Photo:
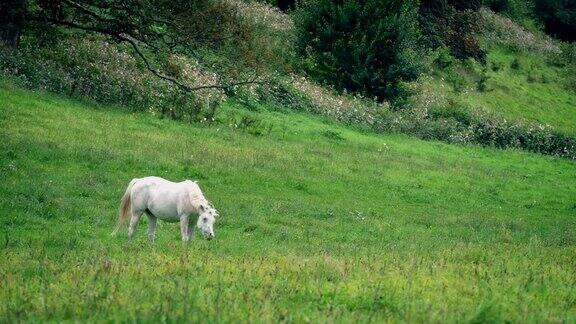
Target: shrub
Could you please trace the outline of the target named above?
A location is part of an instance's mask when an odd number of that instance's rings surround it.
[[[548,64],[557,67],[562,68],[563,74],[564,74],[563,81],[565,89],[569,91],[576,91],[576,42],[560,42],[559,46],[560,52],[554,55],[548,56]]]
[[[300,54],[306,62],[304,67],[307,73],[320,83],[333,85],[337,91],[341,92],[345,90],[376,98],[381,101],[405,96],[405,92],[401,85],[401,81],[412,81],[418,77],[423,67],[421,56],[417,49],[420,36],[417,20],[417,5],[415,1],[375,0],[354,0],[348,1],[326,0],[307,1],[296,11],[297,33],[298,37],[297,46]]]
[[[318,85],[302,77],[293,76],[288,84],[284,85],[289,92],[294,94],[292,98],[299,98],[300,102],[299,106],[314,113],[323,115],[331,118],[348,125],[361,125],[372,126],[377,118],[379,111],[390,110],[390,106],[387,102],[379,103],[366,99],[359,95],[354,96],[349,94],[340,95],[335,92]]]
[[[469,86],[469,85],[466,78],[460,73],[459,72],[456,67],[452,67],[447,69],[446,69],[444,74],[445,78],[444,80],[450,85],[455,92],[460,93],[464,92]]]
[[[256,136],[260,136],[269,134],[272,130],[273,125],[269,123],[256,116],[249,114],[238,114],[233,116],[228,119],[228,125],[242,130],[252,135]]]
[[[471,127],[473,136],[472,141],[486,145],[490,145],[500,148],[518,148],[540,153],[576,159],[576,138],[560,133],[554,131],[551,127],[542,125],[517,123],[513,123],[501,118],[489,117],[486,115],[479,114],[473,117],[475,118],[474,123]]]
[[[522,65],[519,58],[517,57],[515,57],[511,63],[510,66],[511,69],[516,70],[520,70],[522,69]]]
[[[549,126],[530,123],[512,122],[493,114],[481,110],[465,108],[454,102],[444,108],[435,107],[430,110],[430,114],[420,123],[427,133],[435,134],[434,138],[450,142],[463,143],[473,143],[505,149],[510,148],[522,149],[538,153],[576,159],[576,138],[555,131]]]
[[[488,90],[488,86],[487,84],[489,80],[489,77],[487,68],[483,69],[477,82],[477,90],[481,92],[485,92]]]
[[[450,49],[444,46],[439,48],[436,51],[436,55],[434,59],[434,63],[439,69],[443,70],[451,67],[455,64],[455,60],[454,58],[450,53]]]
[[[478,23],[478,12],[468,11],[463,12],[455,12],[451,18],[452,22],[451,23],[452,27],[448,35],[448,43],[451,48],[453,53],[457,58],[462,59],[473,58],[478,61],[484,63],[486,62],[486,52],[482,49],[477,37],[481,26]]]
[[[541,33],[534,33],[527,30],[512,20],[508,18],[500,16],[488,9],[481,9],[479,12],[479,22],[482,26],[481,31],[481,42],[487,46],[501,46],[506,47],[514,51],[527,52],[534,52],[545,56],[558,55],[561,51],[551,38]]]
[[[497,72],[501,70],[504,66],[505,65],[501,62],[497,61],[492,61],[491,64],[492,71]]]
[[[450,48],[452,55],[459,59],[473,58],[480,62],[485,63],[486,54],[481,47],[477,37],[480,27],[478,23],[478,16],[477,11],[480,7],[480,1],[452,0],[423,0],[420,6],[420,21],[426,42],[429,47],[435,48],[444,46]]]
[[[128,29],[144,37],[148,46],[139,43],[141,50],[157,71],[191,87],[213,85],[226,85],[241,81],[250,80],[257,76],[261,80],[272,74],[292,72],[294,60],[294,30],[291,18],[268,5],[240,0],[192,1],[168,2],[157,8],[146,2],[140,2],[131,9],[142,9],[130,16]],[[3,52],[0,65],[6,73],[19,78],[27,87],[40,88],[106,103],[128,106],[136,110],[145,110],[175,118],[197,120],[214,114],[215,109],[226,95],[223,91],[214,88],[191,92],[183,91],[177,86],[151,74],[131,47],[107,41],[115,37],[90,37],[90,33],[67,29],[63,26],[46,28],[45,22],[35,22],[31,20],[23,37],[20,51],[11,53]],[[121,8],[114,7],[102,25],[88,23],[94,16],[75,15],[74,10],[62,12],[62,19],[69,18],[103,29],[109,27],[113,30],[125,28],[116,18],[125,13]],[[49,14],[48,7],[30,5],[29,10]],[[226,86],[227,94],[231,94],[236,90]],[[170,23],[159,23],[167,17]]]
[[[518,22],[531,18],[533,10],[534,5],[532,0],[484,0],[483,2],[484,6],[495,12],[514,20]]]
[[[538,76],[535,72],[531,72],[527,75],[526,79],[528,83],[536,83],[540,81],[539,74]]]

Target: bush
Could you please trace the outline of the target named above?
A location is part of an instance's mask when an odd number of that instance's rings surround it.
[[[455,64],[455,60],[454,58],[450,53],[450,49],[446,47],[441,47],[436,50],[434,61],[435,66],[441,70],[443,70],[451,67]]]
[[[479,78],[477,82],[477,90],[481,92],[485,92],[488,91],[488,85],[489,77],[487,68],[484,68],[481,73]]]
[[[522,69],[522,65],[520,59],[517,57],[515,57],[511,63],[510,66],[510,68],[517,71]]]
[[[471,126],[472,142],[475,142],[500,148],[516,148],[528,150],[534,152],[576,159],[576,138],[560,133],[554,131],[551,127],[533,124],[511,123],[505,119],[495,118],[490,118],[485,115],[475,115],[474,124]]]
[[[33,40],[22,43],[20,49],[16,50],[0,47],[0,73],[17,79],[23,86],[34,89],[41,89],[64,94],[73,97],[128,107],[133,110],[148,111],[177,119],[181,118],[192,119],[199,118],[203,111],[209,111],[224,99],[224,94],[218,90],[203,90],[191,94],[183,93],[173,85],[158,79],[143,67],[142,63],[129,54],[127,49],[117,44],[107,42],[100,38],[79,38],[69,37],[56,45],[40,46]],[[181,73],[186,80],[193,84],[208,84],[217,81],[217,76],[202,70],[198,63],[175,55],[169,62],[176,73]]]
[[[295,12],[298,39],[297,44],[299,52],[306,62],[304,67],[307,73],[320,83],[332,85],[340,92],[345,90],[355,92],[378,100],[402,98],[406,95],[400,82],[415,80],[421,73],[423,65],[418,48],[420,36],[417,20],[417,5],[415,1],[375,0],[354,0],[348,1],[326,0],[307,1]]]
[[[530,19],[532,15],[534,5],[532,0],[484,0],[483,3],[484,6],[495,12],[512,19],[518,22],[522,22],[526,19]]]
[[[525,52],[534,52],[545,56],[558,55],[561,51],[551,38],[541,33],[534,33],[521,26],[510,19],[496,14],[488,9],[481,9],[479,12],[479,17],[482,28],[481,39],[483,44],[488,47],[493,46],[502,46],[514,51]]]
[[[141,50],[157,71],[191,87],[215,85],[225,86],[227,93],[214,88],[191,92],[184,91],[176,85],[153,75],[129,46],[108,41],[115,37],[93,37],[94,33],[71,30],[61,26],[48,28],[44,22],[30,23],[26,28],[19,51],[12,52],[2,49],[0,69],[10,76],[19,78],[24,85],[31,88],[39,88],[105,103],[126,106],[136,110],[144,110],[170,117],[197,120],[212,116],[219,103],[228,95],[237,91],[226,85],[255,78],[262,80],[273,74],[292,72],[295,58],[294,43],[294,31],[292,19],[275,8],[261,3],[238,0],[204,0],[200,1],[177,1],[152,9],[149,2],[140,2],[131,9],[140,8],[145,11],[130,14],[130,23],[139,26],[134,32],[146,36],[148,46],[140,44]],[[144,18],[150,13],[146,10],[153,10],[159,15],[153,15],[158,22],[169,16],[170,24],[152,23]],[[68,18],[92,18],[92,14],[85,17],[74,17],[73,11],[60,13]],[[122,16],[123,10],[114,7],[110,17]],[[116,19],[107,19],[114,28],[124,28]],[[30,10],[48,10],[43,7],[28,6]],[[141,27],[139,18],[143,19]]]
[[[311,112],[323,115],[348,125],[363,125],[372,127],[380,111],[386,111],[390,110],[390,106],[387,102],[379,103],[366,99],[359,95],[354,96],[349,94],[344,95],[340,95],[330,90],[316,84],[303,77],[298,77],[294,76],[284,85],[285,89],[292,94],[292,98],[300,102],[298,106]]]
[[[425,38],[428,46],[435,48],[444,46],[450,48],[452,55],[459,59],[473,58],[480,62],[485,63],[486,53],[481,47],[477,38],[480,28],[477,11],[480,7],[480,1],[453,0],[449,1],[443,0],[426,0],[421,2],[420,9],[420,20]]]
[[[493,114],[480,110],[473,110],[468,107],[463,107],[454,102],[444,108],[434,107],[430,110],[430,114],[419,123],[422,128],[419,134],[425,134],[424,138],[431,138],[458,143],[473,143],[505,149],[510,148],[522,149],[538,153],[576,159],[576,138],[554,131],[551,127],[537,124],[512,122]]]

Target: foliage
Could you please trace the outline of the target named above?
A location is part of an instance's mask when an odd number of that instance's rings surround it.
[[[292,42],[285,30],[275,31],[284,21],[271,21],[282,16],[265,6],[256,4],[250,5],[238,0],[206,0],[188,1],[184,0],[120,1],[114,0],[103,2],[84,0],[61,0],[47,1],[33,0],[25,3],[24,10],[17,11],[25,23],[20,28],[24,38],[35,38],[42,42],[50,41],[56,42],[70,34],[87,34],[104,36],[108,41],[122,43],[132,48],[131,55],[142,61],[143,66],[158,78],[169,82],[181,91],[190,93],[208,88],[232,91],[238,86],[262,82],[269,73],[289,68],[289,46]],[[180,74],[169,61],[174,56],[186,56],[204,64],[204,69],[219,75],[218,83],[192,86],[182,79]],[[282,56],[280,48],[286,51]],[[0,27],[6,25],[3,20]]]
[[[452,5],[456,10],[463,11],[469,10],[473,11],[476,11],[480,9],[482,5],[482,1],[480,0],[448,0],[448,4]]]
[[[419,17],[427,45],[434,49],[441,47],[445,47],[449,48],[455,57],[461,59],[473,58],[481,62],[484,62],[486,54],[478,42],[477,35],[481,30],[481,26],[477,23],[478,19],[477,11],[480,7],[480,1],[457,1],[435,0],[427,0],[420,3],[420,15]]]
[[[249,75],[248,81],[256,77],[261,80],[267,81],[274,74],[292,72],[294,62],[294,31],[292,19],[273,7],[253,2],[248,2],[237,0],[210,0],[211,4],[218,7],[209,11],[221,12],[223,6],[228,14],[229,25],[231,30],[227,33],[222,32],[221,19],[209,15],[203,10],[193,10],[194,16],[184,16],[180,32],[187,34],[189,30],[201,30],[207,26],[214,28],[214,33],[220,36],[220,40],[196,45],[202,49],[191,55],[196,58],[199,52],[204,54],[199,58],[205,65],[210,67],[230,84],[241,81]],[[191,19],[202,22],[198,27],[190,28]],[[195,16],[200,16],[197,20]]]
[[[536,53],[548,56],[560,53],[558,45],[548,36],[544,34],[532,32],[514,22],[512,19],[500,16],[487,9],[481,9],[479,13],[480,24],[483,26],[481,36],[482,43],[487,48],[505,47],[511,50],[526,53]]]
[[[346,1],[320,0],[304,2],[297,11],[296,16],[298,39],[297,43],[298,49],[305,62],[304,68],[316,81],[334,86],[337,91],[341,92],[345,90],[361,94],[378,100],[403,98],[407,95],[402,92],[401,82],[415,80],[423,70],[418,47],[420,35],[417,23],[417,7],[414,1],[397,1],[393,0],[381,1],[374,0],[362,1]]]
[[[275,74],[292,71],[293,55],[293,25],[290,19],[269,6],[233,0],[203,0],[188,2],[179,9],[159,7],[161,13],[158,17],[150,12],[152,3],[140,4],[126,12],[119,8],[111,9],[99,8],[99,14],[120,18],[133,11],[142,10],[148,22],[138,20],[136,15],[125,22],[128,33],[136,33],[142,42],[135,40],[139,46],[135,49],[129,44],[108,35],[100,36],[80,31],[66,32],[60,25],[50,26],[47,33],[41,28],[46,23],[30,22],[19,49],[13,50],[2,48],[0,55],[0,70],[3,74],[20,78],[22,84],[30,88],[43,89],[112,104],[127,106],[134,110],[147,110],[153,113],[178,119],[200,120],[205,117],[209,117],[226,96],[237,93],[241,87],[233,85],[273,78]],[[90,15],[75,16],[73,11],[69,12],[69,4],[55,11],[64,11],[58,19],[88,26],[92,29],[103,29],[112,31],[119,27],[117,21],[96,23]],[[170,80],[159,78],[148,70],[150,66],[164,77],[175,80],[184,87],[175,86]],[[45,5],[28,10],[40,14],[51,10]],[[170,15],[170,24],[158,26],[161,15]],[[144,62],[137,53],[138,48],[148,60]],[[167,38],[164,29],[169,27],[174,29]],[[146,25],[149,29],[136,28],[139,24]]]
[[[196,92],[191,96],[165,82],[160,81],[146,70],[137,59],[130,55],[125,47],[110,43],[100,38],[80,39],[70,37],[62,41],[57,45],[39,47],[35,41],[23,42],[19,50],[4,48],[0,49],[0,71],[3,75],[17,78],[20,84],[33,89],[41,89],[65,94],[74,97],[97,101],[101,103],[121,105],[133,110],[145,111],[177,119],[185,118],[191,120],[199,118],[213,107],[219,105],[224,98],[224,93],[217,89],[208,89]],[[203,69],[197,62],[174,55],[170,61],[174,69],[181,73],[181,79],[193,85],[216,83],[218,76]]]
[[[493,11],[501,15],[514,20],[514,21],[521,22],[531,17],[534,10],[534,4],[533,0],[484,0],[483,5]]]
[[[159,57],[153,62],[167,75],[192,87],[233,82],[241,79],[245,71],[255,71],[256,75],[269,74],[268,83],[264,86],[254,84],[240,88],[206,89],[190,95],[155,79],[127,43],[112,43],[101,37],[88,37],[83,33],[65,34],[58,28],[52,29],[60,42],[51,42],[50,37],[38,32],[28,33],[18,51],[3,50],[0,59],[1,73],[17,78],[26,87],[52,91],[179,119],[213,122],[217,113],[216,108],[229,96],[257,111],[263,102],[277,108],[313,112],[344,123],[383,132],[396,132],[445,141],[522,148],[542,153],[573,157],[573,129],[565,126],[573,119],[565,116],[566,104],[572,97],[553,93],[560,82],[564,89],[573,89],[576,82],[568,76],[575,67],[570,44],[559,45],[548,37],[524,29],[510,19],[501,17],[486,9],[477,10],[477,2],[423,1],[416,13],[416,3],[391,1],[380,7],[376,2],[340,2],[326,0],[304,3],[296,14],[299,48],[305,59],[304,66],[312,78],[290,73],[299,58],[293,57],[294,27],[291,19],[270,6],[233,0],[219,1],[202,1],[189,4],[173,16],[176,20],[165,27],[179,28],[179,40],[193,44]],[[437,31],[444,27],[442,46],[419,57],[418,25],[414,23],[417,14],[430,18]],[[558,117],[541,113],[542,100],[531,104],[526,93],[511,101],[502,82],[504,77],[511,82],[517,78],[542,99],[554,96],[548,105],[559,111]],[[449,96],[422,91],[419,83],[405,82],[416,77],[429,60],[433,62],[430,73],[453,91]],[[264,136],[270,132],[269,124],[251,116],[241,116],[225,122]],[[504,48],[519,53],[515,59],[508,62],[492,60],[485,67],[478,67],[477,61],[483,62],[484,48],[493,50]],[[563,76],[557,76],[540,62],[519,57],[534,53],[544,54],[547,64],[560,67]],[[455,119],[442,111],[471,110],[467,119]],[[444,98],[433,106],[423,104],[422,96]],[[326,89],[312,79],[324,84],[336,82],[341,85]],[[558,131],[540,124],[551,121],[551,125],[562,127]],[[504,104],[491,102],[489,98],[500,98]],[[80,23],[89,18],[82,16],[74,20]],[[379,90],[378,102],[370,100]],[[220,29],[209,17],[221,22]],[[222,35],[237,35],[234,40]],[[428,39],[430,30],[423,26]],[[549,90],[539,90],[545,83]],[[514,115],[522,109],[521,118]],[[143,35],[156,32],[149,29]],[[323,27],[326,21],[331,28]]]
[[[376,129],[405,133],[417,136],[421,138],[440,140],[452,143],[474,143],[501,148],[516,148],[546,154],[576,159],[576,137],[559,132],[546,125],[507,120],[498,115],[487,111],[465,106],[460,102],[449,97],[445,98],[436,94],[425,88],[420,88],[417,96],[412,97],[410,104],[411,109],[403,111],[393,119],[381,120],[375,125]]]
[[[572,0],[534,0],[535,4],[535,15],[543,22],[548,33],[566,41],[576,41],[576,2]]]
[[[21,30],[24,23],[24,17],[23,13],[26,5],[26,0],[5,0],[0,3],[0,17],[2,17],[2,21],[0,23],[0,46],[5,45],[13,48],[18,46],[19,41],[21,34]]]
[[[369,100],[358,95],[340,95],[330,90],[320,86],[302,77],[293,76],[285,86],[289,92],[302,101],[304,110],[317,114],[326,116],[347,125],[372,125],[377,117],[379,111],[385,110],[389,110],[390,106],[387,102],[379,103]]]
[[[567,77],[566,80],[565,88],[572,93],[576,93],[576,41],[571,43],[561,43],[561,54],[553,59],[553,63],[565,69]]]
[[[488,90],[488,86],[487,84],[489,80],[489,77],[487,67],[485,67],[482,71],[482,72],[479,79],[477,83],[477,87],[478,91],[482,92],[486,92]]]
[[[0,94],[0,172],[3,184],[0,188],[0,236],[1,261],[0,318],[9,322],[460,322],[464,321],[541,322],[575,322],[576,314],[573,303],[576,291],[574,267],[576,171],[573,162],[529,153],[450,145],[398,136],[361,133],[302,114],[260,112],[259,117],[277,126],[269,135],[257,137],[222,125],[188,125],[143,114],[127,114],[108,107],[92,107],[52,95],[1,87]],[[222,213],[216,225],[216,239],[209,242],[196,237],[186,246],[181,245],[177,224],[160,223],[156,244],[146,242],[146,224],[141,224],[132,243],[122,235],[111,237],[119,200],[130,179],[153,174],[176,180],[188,178],[198,180],[207,197]],[[327,139],[326,130],[338,133],[343,140]]]
[[[576,40],[576,13],[576,3],[571,0],[484,0],[483,2],[486,7],[497,13],[507,17],[526,26],[541,28],[542,25],[548,34],[566,41],[572,41]]]

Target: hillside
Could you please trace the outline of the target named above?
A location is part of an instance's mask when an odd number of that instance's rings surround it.
[[[535,53],[516,53],[500,48],[490,52],[488,56],[489,68],[487,72],[486,90],[480,92],[476,87],[481,74],[480,67],[466,68],[460,67],[457,73],[451,75],[444,72],[438,72],[437,77],[427,84],[436,95],[448,94],[469,108],[486,110],[504,117],[509,120],[548,125],[564,133],[571,134],[576,134],[576,93],[566,89],[567,73],[560,67],[552,66]]]
[[[2,257],[0,264],[0,318],[9,321],[174,321],[185,320],[229,322],[248,321],[381,321],[460,322],[465,321],[576,322],[576,200],[576,169],[573,161],[513,150],[452,145],[395,135],[375,135],[304,114],[269,110],[265,105],[250,111],[232,100],[218,112],[216,125],[179,122],[101,105],[86,104],[45,93],[32,92],[4,83],[0,88],[0,233]],[[110,237],[121,195],[130,179],[153,174],[174,180],[195,178],[222,215],[216,225],[216,239],[208,242],[195,237],[187,247],[180,244],[177,225],[161,223],[154,246],[145,240],[145,224],[140,224],[136,240],[129,244],[125,235]]]
[[[181,8],[174,2],[161,13],[166,21],[181,21],[160,28],[146,19],[130,21],[130,33],[116,23],[122,19],[107,19],[110,30],[121,29],[136,41],[135,48],[125,38],[89,29],[67,30],[72,23],[93,24],[94,16],[68,15],[70,21],[48,26],[32,23],[16,48],[0,46],[0,77],[24,88],[46,91],[131,111],[138,111],[181,121],[199,122],[210,121],[231,102],[244,104],[249,109],[265,106],[281,111],[307,112],[384,134],[403,134],[417,138],[456,144],[477,144],[504,149],[517,149],[576,160],[576,45],[551,38],[527,12],[515,20],[508,18],[506,10],[498,14],[476,2],[445,1],[407,2],[396,8],[393,1],[385,1],[390,8],[384,10],[377,0],[353,1],[356,5],[342,6],[336,1],[315,0],[322,6],[304,4],[288,14],[269,4],[246,0],[202,0],[198,7]],[[238,121],[252,133],[268,132],[266,116],[256,122],[249,119]],[[124,17],[121,8],[110,13],[88,1],[87,5],[104,15]],[[145,15],[155,13],[151,2],[132,4]],[[31,14],[53,15],[48,9],[30,6]],[[38,33],[44,28],[54,28],[62,33]],[[204,13],[206,20],[199,24],[193,23]],[[178,46],[166,41],[174,38],[183,43]],[[225,125],[237,121],[217,120]],[[488,0],[484,6],[498,7]],[[225,26],[214,25],[218,21],[226,21]],[[322,18],[330,16],[326,27]],[[347,28],[356,23],[363,28]],[[377,20],[381,23],[360,23]]]
[[[483,8],[479,13],[484,27],[481,38],[487,53],[486,64],[482,65],[473,60],[461,62],[454,61],[449,57],[439,56],[441,64],[432,71],[433,80],[424,82],[436,96],[447,95],[470,108],[486,110],[504,117],[509,120],[547,125],[551,126],[564,133],[571,134],[576,133],[576,91],[574,91],[574,72],[567,60],[576,53],[573,45],[563,44],[539,31],[529,31],[513,21]]]

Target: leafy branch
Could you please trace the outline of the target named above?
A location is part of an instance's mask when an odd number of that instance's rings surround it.
[[[45,12],[36,15],[30,14],[26,17],[28,21],[33,21],[100,34],[130,45],[134,52],[143,62],[147,70],[155,76],[176,86],[184,92],[192,92],[207,89],[218,89],[229,91],[236,87],[254,84],[268,84],[267,80],[262,80],[255,74],[246,79],[235,82],[219,83],[207,85],[193,86],[161,72],[144,53],[144,47],[157,51],[166,47],[171,54],[177,46],[179,46],[186,42],[175,42],[177,38],[165,31],[152,30],[151,24],[159,24],[169,30],[171,26],[168,20],[144,14],[134,22],[129,19],[121,19],[123,15],[131,17],[131,13],[126,11],[127,9],[121,6],[113,6],[112,2],[107,5],[88,2],[84,4],[70,0],[62,0],[59,2],[75,15],[50,15]],[[111,9],[122,13],[115,16],[109,12],[103,12]],[[193,57],[199,57],[192,51]],[[161,42],[159,46],[154,42]]]

